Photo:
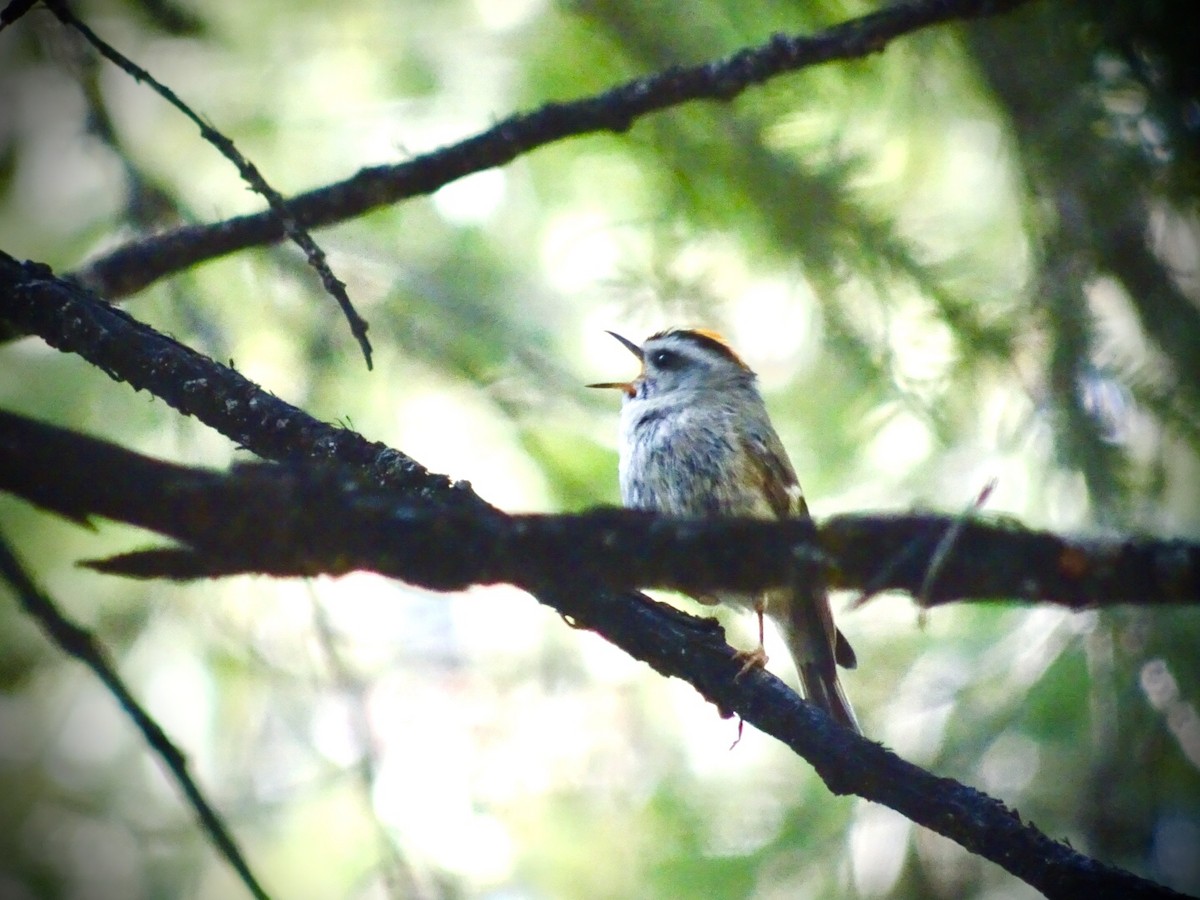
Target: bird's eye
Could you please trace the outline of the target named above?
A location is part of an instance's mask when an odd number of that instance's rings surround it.
[[[651,363],[659,370],[671,370],[679,367],[682,361],[682,357],[677,353],[673,351],[664,349],[660,349],[651,354],[650,359]]]

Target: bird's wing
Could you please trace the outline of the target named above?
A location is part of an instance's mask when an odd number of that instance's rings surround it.
[[[808,518],[808,510],[794,470],[777,436],[773,432],[763,437],[752,433],[742,437],[742,452],[740,458],[748,460],[752,470],[749,474],[777,518]]]
[[[818,582],[804,586],[801,597],[788,604],[787,615],[796,642],[792,653],[802,658],[832,659],[827,665],[831,668],[833,661],[845,668],[856,668],[856,656],[850,644],[834,623],[824,583]],[[764,436],[752,435],[744,437],[741,457],[751,461],[754,470],[751,474],[775,515],[780,518],[795,518],[811,523],[812,519],[793,468],[777,436],[772,432]],[[807,652],[798,654],[802,644],[808,644]]]

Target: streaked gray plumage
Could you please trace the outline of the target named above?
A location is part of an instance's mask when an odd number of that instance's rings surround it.
[[[613,333],[642,363],[642,372],[631,382],[594,385],[621,389],[619,480],[625,506],[659,511],[678,517],[737,516],[811,519],[791,463],[769,419],[753,373],[719,336],[708,331],[674,329],[652,335],[640,346]],[[775,612],[781,619],[806,697],[842,723],[858,730],[857,721],[838,681],[836,666],[855,667],[854,652],[834,624],[824,584],[812,584],[755,597],[740,595],[696,598],[709,604],[723,601]],[[766,659],[761,647],[744,655],[750,665],[761,665]]]

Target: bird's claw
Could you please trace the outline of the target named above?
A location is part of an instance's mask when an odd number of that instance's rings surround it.
[[[760,645],[750,650],[735,651],[733,658],[742,661],[742,667],[734,680],[739,680],[751,670],[765,668],[768,658],[764,646]]]

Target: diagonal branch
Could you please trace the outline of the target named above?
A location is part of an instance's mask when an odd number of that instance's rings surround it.
[[[737,713],[808,760],[833,793],[852,793],[886,805],[994,861],[1051,897],[1170,897],[1173,892],[1090,858],[1052,840],[994,798],[949,779],[939,778],[837,724],[763,670],[739,679],[740,664],[715,623],[696,619],[635,594],[610,592],[591,579],[601,571],[586,559],[614,537],[604,517],[506,517],[510,544],[488,547],[478,534],[462,539],[465,520],[478,519],[486,532],[497,533],[496,516],[455,512],[439,517],[434,504],[396,503],[386,490],[365,488],[348,473],[329,466],[242,466],[228,475],[158,462],[112,445],[6,414],[0,417],[0,486],[81,520],[91,511],[112,515],[124,508],[132,521],[188,538],[232,559],[239,572],[265,545],[267,555],[284,553],[299,568],[315,555],[354,562],[373,550],[393,563],[400,558],[419,583],[446,588],[460,584],[420,580],[430,571],[511,566],[511,578],[580,627],[592,629],[663,674],[683,678],[720,709]],[[522,538],[538,532],[540,524],[564,520],[594,534],[585,554],[566,551],[571,541],[554,545],[566,559],[521,557]],[[722,524],[687,523],[679,529],[681,547],[698,531],[719,534]],[[299,533],[272,534],[271,518],[310,523]],[[157,563],[190,559],[186,551],[157,551],[141,558]],[[644,526],[654,518],[621,510],[612,521]],[[703,555],[667,555],[676,567],[695,567]],[[752,546],[735,527],[730,535],[737,546]],[[281,538],[299,545],[286,551],[277,545]],[[634,572],[654,559],[633,560]],[[42,484],[28,487],[29,475],[40,476]],[[502,561],[518,545],[516,560]],[[603,570],[620,569],[619,557]],[[630,545],[617,538],[616,553]],[[764,536],[773,527],[758,523]]]
[[[346,180],[298,195],[285,202],[291,220],[303,228],[320,228],[414,196],[427,194],[465,175],[508,163],[525,153],[565,138],[603,132],[624,132],[643,116],[698,100],[729,102],[749,88],[779,76],[823,63],[861,58],[883,50],[890,41],[929,26],[1001,14],[1029,0],[911,0],[888,5],[878,11],[831,27],[813,35],[775,35],[757,47],[743,49],[723,59],[687,67],[678,67],[630,81],[597,95],[563,103],[549,103],[532,112],[516,114],[467,139],[397,164],[364,168]],[[106,296],[116,298],[136,292],[156,280],[200,263],[246,248],[274,243],[285,235],[279,217],[270,210],[204,225],[187,225],[119,247],[75,273],[79,279]]]
[[[372,366],[372,349],[366,333],[368,326],[355,309],[341,280],[337,278],[329,267],[325,253],[304,226],[298,223],[289,211],[281,194],[269,184],[255,165],[242,154],[228,137],[206,122],[169,88],[102,39],[89,27],[72,13],[65,0],[47,0],[46,4],[64,25],[73,28],[95,48],[98,53],[131,76],[134,80],[146,84],[197,126],[203,138],[215,147],[232,163],[249,186],[268,201],[270,215],[283,233],[304,252],[307,262],[318,274],[326,291],[337,301],[365,358],[369,370]]]
[[[253,873],[230,831],[189,772],[186,759],[154,719],[135,699],[93,636],[65,618],[51,598],[38,587],[10,548],[6,539],[0,534],[0,576],[9,583],[25,611],[38,622],[55,645],[88,667],[117,701],[177,783],[200,820],[201,826],[253,896],[259,900],[267,900],[268,895]]]
[[[721,710],[736,713],[752,725],[784,742],[811,764],[834,793],[854,793],[886,805],[992,861],[1051,897],[1176,897],[1170,890],[1089,858],[1046,836],[997,800],[909,764],[886,749],[838,726],[769,673],[760,671],[735,680],[739,666],[716,628],[633,593],[605,590],[571,572],[569,579],[530,579],[534,596],[577,624],[593,630],[664,675],[683,678]],[[355,483],[387,484],[401,501],[437,504],[445,514],[470,513],[484,521],[502,516],[465,487],[431,474],[401,454],[317,421],[271,396],[236,373],[163,336],[74,285],[54,278],[48,267],[0,256],[0,319],[42,335],[52,345],[92,360],[115,378],[157,391],[161,386],[168,401],[185,413],[194,414],[262,456],[277,459],[337,460]],[[162,385],[156,374],[160,368],[176,373]],[[186,379],[177,390],[169,383],[183,375]]]
[[[454,511],[500,519],[504,518],[464,486],[432,473],[396,450],[320,421],[280,400],[234,371],[161,334],[81,288],[54,277],[46,267],[0,255],[0,317],[63,350],[79,354],[113,376],[160,397],[184,414],[193,415],[265,459],[334,462],[359,472],[366,482],[400,492],[387,498],[394,505],[398,496],[435,505],[443,521]],[[874,592],[893,588],[917,594],[931,572],[930,558],[950,528],[959,529],[952,549],[940,564],[925,601],[932,605],[964,598],[1004,598],[1054,602],[1074,607],[1120,603],[1194,603],[1198,594],[1195,548],[1179,542],[1125,539],[1067,539],[999,522],[947,520],[944,516],[914,514],[834,518],[822,527],[823,550],[837,563],[829,578],[832,586]],[[744,527],[758,539],[786,543],[762,544],[750,577],[764,577],[802,536],[748,522]],[[621,552],[628,567],[638,559],[649,565],[666,549],[660,537],[639,536]],[[638,573],[641,585],[668,584],[647,568]],[[725,559],[719,538],[699,559]],[[313,560],[292,561],[290,572],[315,571]],[[715,540],[697,525],[696,540]],[[576,536],[567,534],[563,550],[568,553]],[[488,519],[462,519],[484,528]],[[589,576],[612,583],[601,571]],[[154,529],[155,522],[130,519]],[[82,510],[104,514],[104,508]],[[293,504],[281,499],[279,509]]]
[[[674,520],[641,511],[605,509],[574,515],[508,515],[491,510],[449,509],[431,497],[409,499],[371,483],[353,470],[328,464],[241,465],[228,472],[177,465],[143,456],[121,447],[0,411],[0,488],[78,522],[99,516],[143,527],[176,540],[176,546],[138,551],[87,564],[100,571],[134,576],[185,579],[251,573],[285,576],[338,575],[366,569],[434,590],[460,590],[476,584],[510,583],[532,591],[542,584],[584,583],[616,590],[658,586],[696,595],[726,590],[757,592],[791,583],[805,566],[824,565],[823,578],[843,588],[904,590],[912,594],[926,587],[929,572],[938,566],[939,578],[927,602],[999,598],[1055,602],[1071,607],[1125,603],[1200,604],[1200,544],[1180,540],[1112,539],[1075,540],[1002,522],[969,521],[932,513],[841,516],[822,526],[815,538],[807,522],[728,519]],[[944,557],[941,534],[958,527],[956,554]]]
[[[270,394],[235,371],[150,328],[73,282],[57,278],[49,268],[36,262],[20,262],[0,251],[0,319],[22,333],[38,334],[52,347],[81,356],[112,377],[160,398],[181,413],[195,417],[263,458],[280,460],[304,457],[319,460],[335,460],[359,468],[379,483],[419,495],[429,491],[450,504],[462,503],[478,509],[487,505],[475,495],[381,443],[367,441],[354,432],[324,423]]]

